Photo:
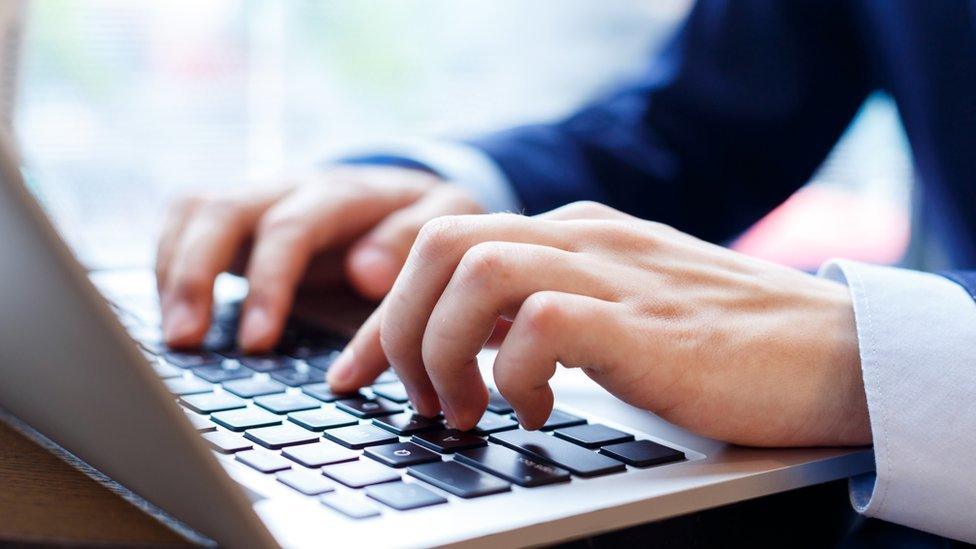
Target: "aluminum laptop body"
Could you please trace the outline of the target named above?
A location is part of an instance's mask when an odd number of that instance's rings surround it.
[[[98,290],[67,248],[24,185],[10,141],[2,137],[0,149],[0,408],[52,442],[201,535],[227,547],[418,546],[452,545],[519,546],[567,540],[863,473],[874,468],[869,449],[750,449],[698,437],[613,398],[576,371],[561,370],[553,384],[559,410],[683,452],[685,459],[653,467],[625,466],[622,472],[529,488],[513,484],[504,492],[467,499],[403,473],[401,483],[416,483],[445,502],[402,512],[363,496],[362,491],[335,482],[335,494],[370,502],[380,513],[372,518],[352,519],[322,504],[319,497],[304,495],[278,480],[275,474],[262,473],[235,459],[235,455],[215,452],[207,446],[105,298],[130,303],[152,299],[153,283],[148,273],[97,274]],[[289,393],[301,394],[301,387],[288,387]],[[438,458],[448,462],[455,457],[446,453]]]

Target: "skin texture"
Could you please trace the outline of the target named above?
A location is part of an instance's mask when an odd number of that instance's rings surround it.
[[[239,343],[243,350],[256,353],[270,350],[279,338],[298,288],[348,284],[367,298],[379,300],[389,291],[422,225],[441,215],[479,213],[481,208],[461,188],[443,184],[437,177],[421,171],[398,168],[347,166],[267,187],[192,194],[176,201],[167,214],[157,253],[156,275],[162,310],[164,338],[174,348],[194,348],[201,343],[210,322],[215,278],[224,270],[247,276],[251,288],[244,305]]]
[[[846,287],[798,271],[759,260],[702,241],[660,224],[641,220],[595,203],[576,203],[533,218],[510,214],[441,217],[424,225],[390,293],[329,372],[328,380],[337,391],[367,384],[391,363],[401,378],[418,412],[428,416],[443,410],[448,421],[460,430],[473,427],[486,409],[488,393],[478,371],[476,355],[494,333],[501,341],[493,372],[495,383],[527,429],[541,427],[552,409],[553,395],[548,383],[558,365],[582,368],[588,376],[618,398],[703,435],[746,445],[767,446],[856,445],[871,443],[851,300]]]
[[[700,434],[741,444],[764,446],[857,445],[871,442],[851,301],[844,286],[706,243],[661,224],[637,219],[599,204],[577,203],[534,217],[505,214],[479,215],[479,207],[464,191],[424,172],[397,168],[344,167],[272,187],[188,196],[171,207],[159,246],[157,272],[166,341],[173,347],[199,346],[208,327],[215,277],[224,270],[244,274],[250,281],[239,341],[245,351],[262,352],[276,344],[298,287],[348,284],[365,296],[383,301],[330,370],[327,381],[339,392],[367,385],[392,363],[420,414],[433,415],[442,410],[452,426],[472,428],[486,409],[488,393],[477,369],[477,353],[486,343],[500,346],[493,372],[497,388],[514,407],[524,428],[539,428],[552,410],[553,395],[548,383],[558,366],[577,367],[616,397]]]

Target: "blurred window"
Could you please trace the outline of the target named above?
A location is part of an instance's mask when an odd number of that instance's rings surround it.
[[[688,0],[544,0],[534,1],[385,0],[336,2],[259,0],[157,1],[111,0],[42,0],[28,4],[20,93],[15,118],[32,186],[79,254],[91,266],[150,265],[155,235],[166,200],[185,187],[237,185],[297,168],[340,148],[398,137],[464,135],[560,116],[640,68],[686,13]],[[879,96],[868,103],[853,128],[809,187],[737,243],[744,251],[801,266],[815,265],[823,254],[893,261],[902,253],[907,233],[907,192],[911,171],[899,122],[890,102]],[[852,248],[852,233],[862,240]]]

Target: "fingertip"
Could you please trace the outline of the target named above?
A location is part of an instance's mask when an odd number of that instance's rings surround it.
[[[430,418],[436,417],[442,411],[442,407],[436,395],[426,393],[418,394],[413,393],[408,389],[410,401],[413,407],[419,415]],[[445,414],[448,412],[445,409]]]
[[[353,391],[359,388],[354,382],[355,368],[353,364],[354,356],[354,350],[348,346],[332,364],[326,374],[326,381],[332,390],[339,392],[348,392]]]
[[[239,334],[238,343],[243,350],[248,353],[253,353],[267,351],[273,347],[277,339],[277,326],[266,309],[259,306],[246,307]]]
[[[348,276],[352,284],[361,294],[370,299],[378,300],[385,296],[392,287],[401,267],[396,257],[388,251],[376,245],[367,244],[355,247],[350,253],[347,264]]]
[[[206,329],[206,324],[203,320],[203,314],[185,302],[179,302],[168,309],[164,323],[163,334],[167,345],[174,348],[184,348],[198,346],[201,342]]]
[[[531,398],[531,406],[521,405],[513,403],[511,398],[509,401],[513,407],[518,421],[521,427],[526,430],[538,430],[542,428],[548,420],[554,408],[554,396],[547,386]]]

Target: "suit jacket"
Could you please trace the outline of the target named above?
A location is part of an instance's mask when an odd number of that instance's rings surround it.
[[[661,221],[708,240],[721,241],[737,235],[807,182],[869,94],[881,90],[891,95],[898,106],[914,154],[923,216],[944,246],[952,266],[976,267],[976,42],[976,2],[969,0],[700,0],[669,44],[637,80],[557,123],[526,126],[469,141],[492,158],[511,182],[527,213],[537,213],[579,199],[597,200],[644,218]]]

